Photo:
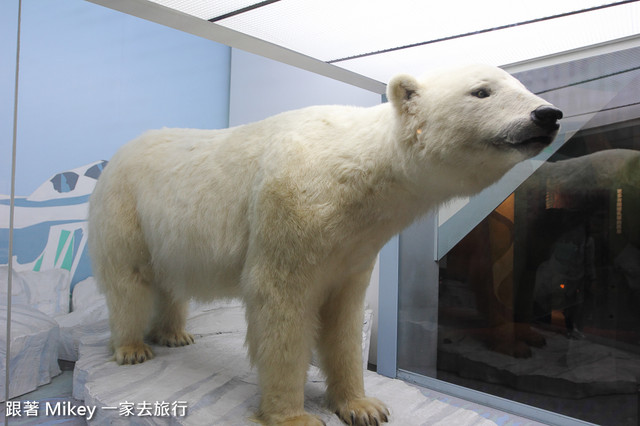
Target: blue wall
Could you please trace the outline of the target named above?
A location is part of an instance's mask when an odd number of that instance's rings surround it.
[[[15,60],[17,9],[17,2],[9,0],[0,1],[0,59],[0,103],[0,194],[9,194],[10,186],[11,153],[12,147],[12,128],[14,97]],[[9,225],[0,222],[0,227]]]
[[[236,49],[232,50],[230,117],[230,126],[253,122],[281,112],[313,105],[337,104],[359,106],[373,106],[381,103],[381,95],[354,86],[252,54]]]
[[[118,147],[147,129],[161,127],[184,127],[219,128],[228,126],[230,48],[219,44],[80,0],[27,0],[23,2],[16,195],[27,195],[53,174],[101,159],[109,159]],[[1,91],[0,130],[3,140],[10,130],[12,110],[6,99],[12,99],[15,49],[15,20],[16,0],[3,0],[0,5],[0,55],[4,58],[0,70]],[[1,166],[5,164],[4,154]]]

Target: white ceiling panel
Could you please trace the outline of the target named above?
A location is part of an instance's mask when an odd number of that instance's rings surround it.
[[[389,77],[400,71],[418,75],[432,68],[472,62],[486,63],[502,66],[594,45],[635,35],[640,32],[640,3],[625,5],[628,10],[621,19],[620,10],[606,9],[582,15],[577,15],[525,25],[427,44],[415,47],[335,63],[334,64],[381,81],[388,81]],[[615,25],[603,25],[602,22],[615,22]]]
[[[622,39],[632,39],[640,46],[640,0],[539,0],[535,1],[491,0],[478,1],[442,0],[265,0],[88,0],[201,35],[210,32],[209,38],[236,47],[344,80],[351,79],[345,72],[353,72],[375,82],[386,82],[396,72],[420,74],[432,68],[467,62],[480,62],[503,66],[573,51]],[[176,20],[165,18],[173,10]],[[370,87],[370,82],[360,85]],[[189,23],[187,17],[196,21]]]
[[[534,2],[503,0],[467,1],[364,0],[283,0],[219,21],[219,24],[322,60],[327,61],[465,34],[521,23],[614,3],[600,0],[541,0]],[[616,26],[622,21],[632,21],[633,14],[629,11],[639,8],[632,3],[576,15],[597,19],[594,15],[602,16],[600,23],[612,16],[617,17]],[[584,27],[577,34],[559,34],[559,38],[587,33]],[[525,27],[537,27],[540,23],[525,24]],[[554,19],[563,21],[570,17]],[[503,35],[502,44],[506,41]]]

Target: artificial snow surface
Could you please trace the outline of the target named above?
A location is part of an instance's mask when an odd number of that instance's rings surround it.
[[[254,425],[251,419],[259,404],[258,374],[250,367],[244,346],[245,324],[243,307],[231,303],[205,308],[191,315],[186,328],[196,336],[196,344],[178,348],[154,347],[155,358],[142,364],[118,366],[111,358],[106,339],[82,343],[74,374],[73,397],[97,409],[91,424],[132,424],[141,425],[164,424],[193,425],[213,424],[218,425]],[[365,371],[365,387],[368,394],[384,401],[392,411],[391,425],[468,425],[495,424],[475,412],[424,396],[419,390],[400,381],[391,379]],[[324,379],[316,367],[310,366],[305,393],[306,410],[320,417],[329,425],[343,425],[341,421],[324,406]],[[169,407],[167,417],[150,415],[136,415],[144,412],[154,414],[154,406],[165,403]],[[124,416],[123,411],[127,406],[133,409],[134,416]],[[181,408],[186,405],[186,415],[182,415]]]

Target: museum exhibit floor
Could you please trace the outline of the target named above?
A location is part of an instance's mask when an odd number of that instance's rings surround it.
[[[188,322],[188,330],[196,336],[196,344],[180,348],[154,347],[156,356],[153,360],[134,366],[118,366],[112,361],[104,338],[89,340],[81,345],[72,380],[70,371],[66,371],[49,385],[15,399],[21,401],[39,401],[41,413],[36,417],[9,418],[9,424],[24,425],[46,424],[67,425],[86,424],[85,416],[70,415],[52,416],[45,413],[44,408],[67,402],[75,408],[82,406],[95,407],[89,424],[190,425],[253,425],[252,416],[259,403],[259,395],[256,371],[250,367],[244,345],[245,322],[242,307],[237,305],[221,305],[211,309],[201,311],[191,316]],[[368,370],[365,374],[365,386],[369,395],[385,401],[392,411],[391,425],[537,425],[539,423],[433,391],[381,376]],[[329,425],[342,425],[341,421],[324,406],[324,380],[317,367],[311,366],[308,375],[305,403],[307,410],[319,416]]]

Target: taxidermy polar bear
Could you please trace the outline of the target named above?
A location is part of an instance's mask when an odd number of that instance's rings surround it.
[[[248,327],[246,340],[251,361],[257,367],[262,396],[257,416],[264,424],[315,425],[322,422],[304,411],[304,386],[312,349],[316,346],[327,381],[327,402],[343,421],[356,426],[387,422],[388,410],[382,402],[365,396],[363,385],[361,335],[364,296],[377,253],[389,239],[427,211],[453,197],[473,194],[493,183],[517,163],[538,153],[554,139],[562,112],[526,90],[523,85],[500,68],[475,66],[435,74],[419,80],[407,75],[396,76],[388,85],[389,103],[370,108],[318,106],[281,114],[256,123],[223,130],[168,129],[151,131],[121,148],[101,175],[90,202],[90,248],[96,277],[106,295],[110,312],[111,342],[118,364],[136,364],[152,358],[152,351],[143,338],[168,346],[188,345],[195,340],[184,328],[188,300],[239,297],[245,302]]]

